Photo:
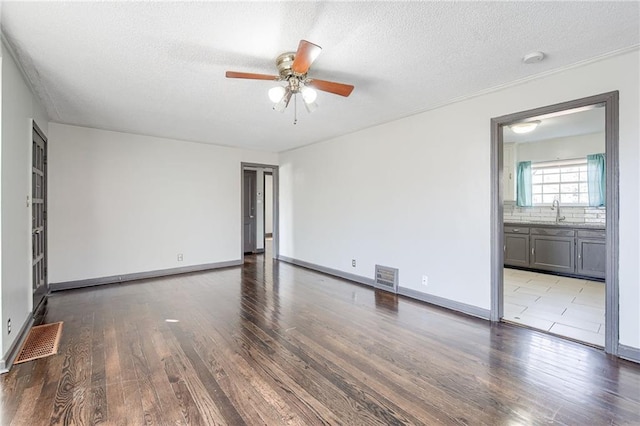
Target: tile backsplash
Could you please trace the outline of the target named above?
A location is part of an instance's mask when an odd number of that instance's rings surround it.
[[[504,201],[504,222],[555,222],[557,212],[548,206],[520,207],[516,205],[515,201]],[[605,224],[606,220],[606,207],[584,207],[564,206],[560,205],[560,215],[565,217],[563,223],[590,224]]]

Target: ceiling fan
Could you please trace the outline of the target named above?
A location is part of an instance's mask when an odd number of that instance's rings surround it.
[[[300,40],[297,52],[287,52],[277,56],[276,65],[279,75],[273,75],[226,71],[226,78],[233,78],[280,81],[287,82],[285,86],[274,86],[268,92],[270,100],[274,103],[274,110],[282,112],[287,108],[292,98],[301,93],[307,111],[311,112],[317,108],[315,101],[317,96],[315,89],[347,97],[351,94],[355,86],[346,84],[311,78],[307,75],[309,69],[321,52],[321,47],[306,40]],[[294,100],[294,106],[298,105]],[[294,124],[298,121],[296,117]]]

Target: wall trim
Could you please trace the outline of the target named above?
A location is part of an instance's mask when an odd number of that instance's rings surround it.
[[[50,292],[108,284],[144,279],[161,277],[187,273],[203,271],[223,268],[242,265],[243,261],[239,260],[228,261],[188,266],[166,269],[102,277],[55,283],[49,283]]]
[[[13,343],[4,356],[0,361],[0,374],[8,373],[11,368],[27,336],[29,331],[33,325],[34,321],[33,315],[29,313],[28,317],[19,332],[18,336]]]
[[[629,346],[624,345],[619,343],[618,348],[618,357],[640,364],[640,348],[636,348]]]
[[[407,297],[448,309],[472,316],[487,320],[490,318],[490,311],[485,309],[448,299],[424,293],[404,287],[398,287],[398,294]],[[324,273],[375,288],[375,280],[373,279],[353,274],[327,267],[296,259],[285,256],[279,256],[277,260],[283,261],[287,263]]]
[[[398,287],[398,294],[404,296],[422,301],[434,305],[486,320],[490,320],[490,310],[467,304],[449,299],[408,288],[402,287]]]
[[[374,280],[370,278],[365,277],[350,273],[327,267],[296,259],[281,255],[277,257],[277,260],[281,261],[323,273],[372,287],[374,286]]]

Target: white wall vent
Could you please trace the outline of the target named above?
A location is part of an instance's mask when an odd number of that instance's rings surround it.
[[[375,265],[375,280],[374,284],[375,288],[381,289],[387,291],[394,293],[397,293],[398,287],[398,269],[384,266],[380,265]]]

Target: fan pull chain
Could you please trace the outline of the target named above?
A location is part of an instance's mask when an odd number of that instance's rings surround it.
[[[294,94],[294,120],[293,124],[296,125],[297,123],[297,94],[298,93]]]

